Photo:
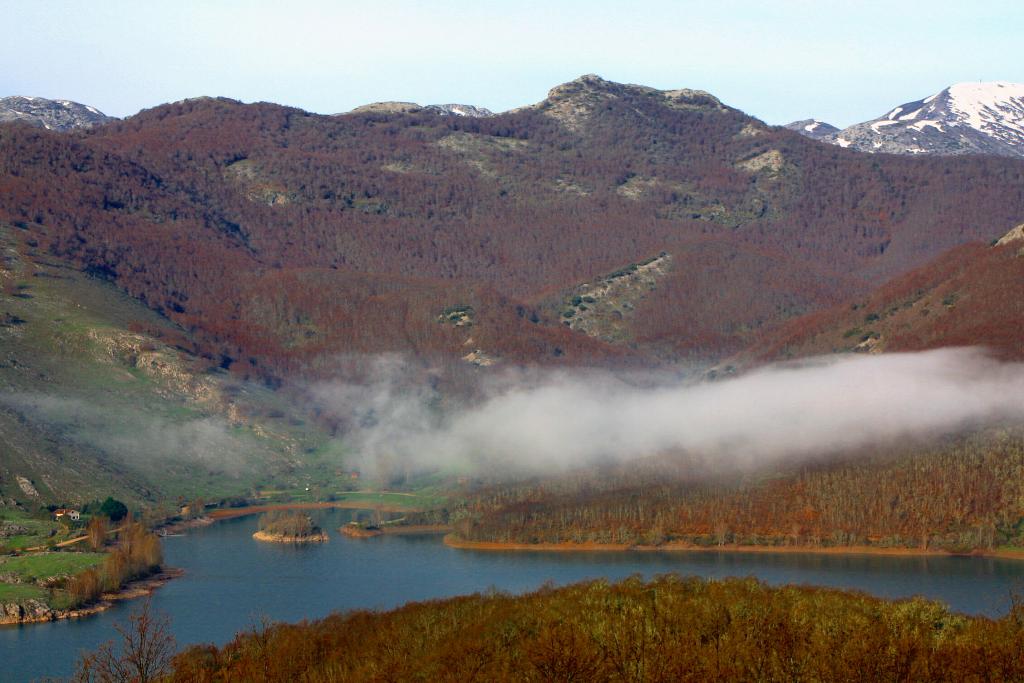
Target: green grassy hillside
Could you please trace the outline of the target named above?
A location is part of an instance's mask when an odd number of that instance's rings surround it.
[[[244,494],[261,485],[301,489],[312,483],[329,490],[341,464],[338,448],[327,448],[327,436],[292,410],[285,398],[265,387],[240,382],[219,368],[216,362],[190,354],[188,334],[103,280],[92,277],[36,252],[17,230],[0,228],[0,505],[76,504],[113,495],[134,505],[173,501],[179,497],[208,499]]]

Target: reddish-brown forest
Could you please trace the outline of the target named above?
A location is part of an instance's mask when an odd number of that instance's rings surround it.
[[[831,305],[965,242],[999,236],[1024,217],[1024,162],[998,158],[913,158],[853,153],[765,125],[702,94],[661,92],[589,78],[561,86],[538,106],[482,120],[427,113],[318,116],[280,106],[208,98],[164,105],[89,132],[63,135],[17,125],[0,126],[0,220],[18,229],[38,259],[63,257],[117,284],[193,332],[206,355],[245,374],[269,378],[304,372],[320,373],[340,351],[400,350],[423,354],[465,354],[468,345],[512,361],[581,362],[640,354],[713,356],[737,350],[788,318]],[[543,304],[563,291],[664,251],[673,255],[672,269],[639,306],[632,325],[631,348],[617,348],[565,329]],[[445,307],[471,305],[479,316],[471,333],[437,322]]]
[[[463,507],[447,512],[459,536],[469,540],[526,543],[564,543],[657,544],[677,542],[708,546],[731,544],[822,547],[867,546],[944,550],[963,552],[1024,545],[1024,443],[1018,434],[999,433],[952,439],[947,443],[926,448],[919,445],[887,449],[780,472],[727,473],[715,477],[686,466],[658,464],[598,474],[582,474],[528,484],[494,487],[480,492]]]
[[[866,295],[825,310],[796,319],[768,334],[739,357],[740,361],[761,361],[847,351],[910,351],[946,346],[985,346],[1000,357],[1019,359],[1024,357],[1024,262],[1020,255],[1024,242],[1016,241],[996,246],[974,243],[951,250],[925,265],[896,278]]]
[[[647,582],[635,578],[612,584],[596,581],[519,596],[485,594],[410,605],[385,613],[359,611],[299,625],[275,625],[240,634],[226,647],[191,647],[175,659],[167,680],[179,682],[242,681],[654,681],[1015,681],[1024,678],[1024,612],[1019,605],[999,620],[956,615],[940,604],[917,599],[892,603],[857,593],[802,587],[770,588],[752,579],[715,581],[666,576]]]

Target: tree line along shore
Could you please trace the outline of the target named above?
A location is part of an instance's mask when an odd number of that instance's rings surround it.
[[[922,681],[1023,680],[1024,672],[1024,604],[1015,600],[1009,614],[998,619],[958,615],[940,603],[923,599],[883,600],[857,592],[794,586],[772,587],[753,579],[704,580],[666,575],[647,581],[635,577],[616,583],[593,581],[516,596],[496,592],[410,604],[385,612],[359,610],[308,623],[267,625],[239,634],[226,646],[191,646],[168,662],[161,681],[264,681],[477,680],[500,681],[575,680],[586,681],[846,681],[911,680]]]

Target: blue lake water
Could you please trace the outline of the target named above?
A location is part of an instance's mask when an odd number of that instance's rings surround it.
[[[615,579],[637,574],[648,576],[670,572],[707,577],[755,576],[773,584],[794,583],[858,589],[884,597],[927,596],[945,601],[958,611],[996,616],[1007,612],[1011,590],[1024,589],[1024,562],[979,558],[693,552],[606,553],[602,552],[494,552],[448,549],[439,536],[387,536],[368,539],[348,539],[335,531],[351,518],[351,510],[329,510],[316,513],[320,524],[332,532],[330,543],[299,547],[261,543],[250,538],[258,523],[255,517],[228,520],[163,541],[167,565],[186,569],[186,576],[168,583],[153,594],[153,607],[169,616],[179,645],[208,642],[221,644],[265,618],[289,622],[322,617],[333,611],[360,608],[390,608],[406,602],[470,593],[494,588],[514,592],[530,591],[549,581],[559,584],[600,577]],[[45,676],[66,676],[72,673],[79,654],[115,637],[114,624],[125,619],[138,602],[128,600],[97,616],[79,620],[0,628],[0,682],[26,681]]]

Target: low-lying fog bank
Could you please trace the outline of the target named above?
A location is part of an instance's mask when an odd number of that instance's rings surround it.
[[[443,413],[434,407],[438,398],[428,387],[408,387],[400,358],[378,358],[372,379],[364,384],[324,383],[311,387],[319,408],[351,425],[344,438],[369,474],[383,469],[413,472],[441,469],[473,474],[544,474],[582,466],[623,462],[659,454],[685,452],[720,470],[821,458],[899,439],[921,439],[997,423],[1024,421],[1024,364],[999,362],[980,349],[954,348],[914,353],[834,356],[769,366],[736,377],[708,382],[669,380],[654,374],[621,376],[599,370],[557,371],[541,375],[537,371],[507,370],[486,381],[481,398],[471,405]]]

